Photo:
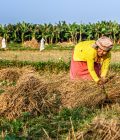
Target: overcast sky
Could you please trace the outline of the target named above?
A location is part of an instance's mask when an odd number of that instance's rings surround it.
[[[68,23],[74,23],[72,22],[81,23],[89,23],[89,22],[93,23],[104,20],[107,21],[111,20],[114,21],[120,22],[120,0],[0,0],[0,24],[10,24],[8,23],[15,24],[24,21],[28,23],[33,23],[37,24],[50,23],[54,24],[59,22],[60,21],[65,21]]]

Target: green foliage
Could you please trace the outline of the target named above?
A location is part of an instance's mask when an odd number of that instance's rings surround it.
[[[86,123],[86,122],[89,123],[94,116],[95,113],[94,112],[95,110],[87,108],[78,108],[72,109],[64,108],[57,114],[51,114],[39,116],[34,118],[31,116],[30,116],[29,112],[25,112],[21,118],[10,121],[9,121],[6,119],[1,118],[0,121],[0,133],[4,132],[5,139],[20,139],[22,140],[26,138],[26,139],[30,139],[29,138],[38,140],[41,138],[45,139],[46,137],[55,138],[53,139],[59,138],[59,139],[68,132],[71,128],[71,122],[72,121],[75,131],[76,131]],[[71,121],[69,120],[71,119]]]
[[[9,42],[11,43],[7,43],[7,50],[17,51],[18,50],[22,51],[27,50],[33,50],[31,51],[39,50],[39,48],[35,48],[25,47],[20,43]],[[64,46],[64,47],[60,45],[50,44],[49,45],[45,45],[45,50],[62,50],[60,51],[65,50],[71,50],[75,47],[73,46]],[[6,51],[4,49],[0,48],[0,51]]]
[[[3,92],[4,93],[5,90],[4,89],[0,89],[0,96]]]
[[[118,45],[114,45],[114,48],[113,46],[112,51],[120,51],[120,46]]]
[[[16,82],[14,81],[11,82],[7,80],[2,80],[1,82],[0,80],[0,85],[5,86],[15,86],[16,84]]]
[[[26,50],[30,50],[34,51],[35,50],[39,50],[37,49],[28,47],[24,47],[21,43],[9,42],[11,43],[7,43],[7,50],[11,50],[14,51],[19,50],[21,51],[24,50],[22,51]],[[0,51],[6,51],[4,49],[0,48]]]
[[[45,50],[62,50],[60,51],[65,50],[71,50],[75,47],[73,46],[64,46],[64,47],[60,45],[52,44],[47,45],[45,46]]]
[[[23,128],[24,122],[23,122],[20,120],[16,120],[10,121],[6,119],[1,118],[0,121],[0,132],[3,133],[4,133],[4,139],[7,140],[21,140],[19,139],[23,140],[24,136],[20,136],[22,135],[20,134]],[[1,139],[3,137],[1,136],[0,136]]]
[[[0,60],[0,65],[1,69],[3,67],[22,67],[30,65],[31,66],[35,68],[36,70],[43,71],[57,72],[64,71],[69,71],[70,66],[70,62],[64,62],[61,58],[58,62],[50,61],[44,62],[40,61],[42,62],[36,62],[24,61],[8,60]],[[110,70],[119,71],[120,71],[120,63],[114,63],[110,64]],[[14,86],[14,83],[13,84]]]
[[[3,86],[7,86],[7,84],[8,84],[6,80],[4,80],[0,82],[1,85]]]
[[[112,63],[110,66],[110,70],[116,71],[120,71],[120,63]]]
[[[120,28],[119,24],[115,21],[103,21],[95,23],[83,24],[71,23],[73,24],[68,24],[64,21],[59,22],[58,24],[52,25],[51,23],[47,24],[38,24],[24,23],[26,22],[19,23],[12,25],[13,24],[3,25],[5,26],[0,25],[0,36],[5,37],[6,41],[9,42],[19,43],[23,44],[24,41],[30,40],[34,38],[38,40],[38,42],[40,41],[43,36],[47,44],[49,44],[61,42],[66,42],[71,41],[75,43],[76,43],[83,40],[98,39],[100,36],[105,35],[113,39],[114,43],[115,43],[119,40],[120,36]]]
[[[8,60],[0,60],[0,67],[20,67],[27,66],[29,65],[33,67],[37,70],[46,71],[50,71],[50,72],[54,71],[59,72],[62,70],[63,71],[68,71],[69,69],[70,62],[67,63],[62,60],[60,60],[57,62],[52,61],[42,62],[36,62],[22,61],[10,60],[12,61]]]

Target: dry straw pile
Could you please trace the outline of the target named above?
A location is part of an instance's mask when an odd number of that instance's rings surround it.
[[[104,105],[106,101],[106,96],[103,90],[98,87],[97,86],[94,82],[82,81],[70,81],[68,77],[64,75],[59,77],[60,76],[49,77],[50,81],[48,83],[46,79],[42,79],[48,76],[45,75],[43,76],[38,75],[34,70],[31,70],[27,69],[23,70],[21,69],[13,71],[12,69],[6,69],[6,73],[4,68],[3,72],[4,72],[3,76],[1,76],[2,78],[8,80],[6,79],[12,80],[12,79],[16,80],[16,86],[6,90],[4,93],[0,94],[0,116],[6,117],[10,119],[13,119],[21,116],[24,112],[28,112],[32,115],[38,115],[44,113],[56,112],[60,110],[60,108],[64,107],[73,108],[78,106],[82,106],[93,107],[100,105]],[[120,76],[119,74],[112,77],[111,76],[109,82],[105,87],[106,93],[108,93],[108,98],[110,99],[111,103],[120,103]]]
[[[37,40],[34,38],[33,39],[29,41],[26,41],[22,44],[26,47],[37,49],[39,48],[39,44]]]
[[[20,69],[9,68],[11,69],[7,68],[9,69],[4,69],[0,70],[0,80],[3,81],[1,80],[6,80],[10,82],[15,81],[17,81],[21,75]]]
[[[76,140],[84,140],[82,139],[87,140],[119,140],[120,138],[120,126],[119,121],[114,119],[113,121],[113,119],[109,120],[107,120],[104,118],[100,118],[96,117],[93,121],[89,127],[86,132],[80,132],[77,134],[76,135]]]
[[[0,95],[0,116],[4,116],[10,119],[16,118],[21,116],[24,112],[28,112],[32,115],[38,115],[40,114],[49,112],[57,109],[57,107],[55,103],[55,98],[47,93],[47,85],[40,81],[41,80],[34,75],[35,74],[29,73],[27,74],[23,74],[19,79],[16,86],[10,90],[9,90],[5,93]]]

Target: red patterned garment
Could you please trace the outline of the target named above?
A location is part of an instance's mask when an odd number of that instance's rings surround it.
[[[73,79],[71,80],[76,79],[90,80],[94,80],[93,79],[90,74],[88,70],[87,62],[83,61],[74,61],[72,57],[70,68],[70,79]],[[99,78],[100,76],[101,67],[100,63],[94,62],[94,68],[96,73]]]

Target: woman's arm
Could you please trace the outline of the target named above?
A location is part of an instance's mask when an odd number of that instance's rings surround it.
[[[90,57],[87,61],[88,70],[90,73],[90,74],[95,82],[98,82],[99,80],[99,78],[96,73],[94,67],[94,59],[90,59]]]
[[[103,61],[101,71],[101,77],[105,78],[108,72],[111,58],[111,53],[108,53],[107,56],[103,57]]]

